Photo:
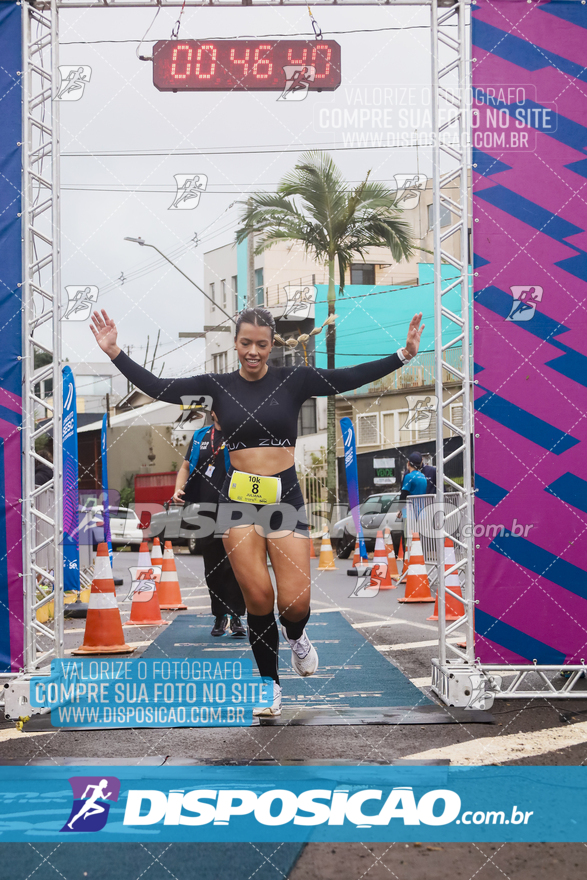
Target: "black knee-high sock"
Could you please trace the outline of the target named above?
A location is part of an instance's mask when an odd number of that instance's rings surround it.
[[[280,614],[280,621],[287,633],[288,638],[291,639],[296,640],[300,638],[307,623],[310,617],[311,611],[312,610],[308,609],[307,615],[299,621],[294,622],[288,619],[282,614]]]
[[[272,612],[266,615],[255,615],[250,612],[247,613],[249,640],[261,676],[271,678],[279,685],[278,666],[278,653],[279,635],[274,613]]]

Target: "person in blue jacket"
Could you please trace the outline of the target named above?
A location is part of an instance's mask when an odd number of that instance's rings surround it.
[[[420,453],[416,451],[410,454],[407,464],[407,471],[403,479],[400,496],[400,501],[405,501],[409,496],[416,495],[423,495],[427,494],[428,481],[422,470],[422,457]],[[404,536],[404,547],[407,547],[407,507],[404,507],[397,517],[399,519],[403,518]]]
[[[218,504],[220,494],[230,463],[221,428],[213,412],[211,425],[195,430],[184,459],[176,478],[174,500],[187,506],[192,503]],[[245,638],[247,633],[240,618],[245,614],[245,602],[224,547],[222,538],[211,535],[197,539],[203,557],[206,581],[210,595],[212,611],[215,620],[211,636],[221,636],[229,630],[233,638]]]

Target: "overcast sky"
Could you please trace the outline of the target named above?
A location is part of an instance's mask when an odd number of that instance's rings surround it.
[[[204,252],[233,241],[240,208],[231,204],[255,189],[272,190],[304,149],[343,147],[331,152],[347,179],[356,182],[371,168],[372,178],[393,184],[394,173],[430,173],[430,148],[353,149],[344,146],[344,137],[377,133],[393,138],[429,129],[430,40],[426,7],[313,8],[325,38],[336,39],[342,46],[342,84],[336,92],[310,93],[302,103],[277,102],[278,93],[161,93],[152,84],[152,64],[136,59],[137,43],[154,19],[154,9],[77,9],[60,11],[60,64],[90,65],[92,78],[79,102],[61,102],[62,252],[62,285],[96,285],[101,289],[98,304],[117,320],[120,345],[133,345],[132,356],[142,362],[148,334],[152,345],[160,327],[161,339],[155,371],[165,362],[165,375],[191,374],[203,368],[202,345],[198,340],[178,349],[178,331],[203,329],[203,297],[170,267],[150,269],[141,277],[116,286],[112,282],[158,260],[158,254],[123,240],[125,236],[140,236],[170,255],[185,247],[177,263],[202,286]],[[191,8],[184,10],[180,34],[182,38],[311,36],[308,8]],[[174,173],[206,173],[209,187],[193,211],[168,211],[175,191]],[[64,322],[63,354],[71,360],[103,360],[86,323]],[[150,54],[154,39],[168,39],[180,10],[162,8],[140,52]],[[369,109],[362,128],[335,128],[331,110]],[[202,152],[193,156],[161,155],[117,157],[95,154],[104,151],[178,151],[187,149]],[[390,111],[379,129],[370,111],[377,107]],[[237,155],[220,155],[222,150],[237,150]],[[187,247],[197,232],[199,245]],[[347,33],[367,28],[371,33]]]

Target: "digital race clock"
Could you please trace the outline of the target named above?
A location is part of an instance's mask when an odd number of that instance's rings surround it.
[[[332,40],[300,41],[296,40],[169,40],[156,42],[153,49],[153,83],[161,91],[282,91],[286,89],[334,90],[341,84],[341,46]]]

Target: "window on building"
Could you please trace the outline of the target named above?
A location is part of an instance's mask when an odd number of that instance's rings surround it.
[[[220,352],[212,356],[213,364],[213,373],[225,373],[228,371],[227,366],[227,352]]]
[[[231,286],[234,298],[234,311],[238,312],[239,308],[238,297],[238,277],[239,276],[235,275],[231,277]]]
[[[225,279],[222,279],[220,283],[221,285],[221,290],[222,306],[225,310],[227,307],[227,297],[228,293],[226,281]]]
[[[35,384],[34,388],[34,392],[37,397],[41,399],[46,399],[52,397],[53,391],[53,378],[48,378],[39,383]]]
[[[263,268],[258,268],[260,269],[255,269],[255,299],[256,305],[260,306],[264,306],[264,285]]]
[[[298,435],[300,436],[310,434],[315,434],[317,431],[316,408],[316,398],[310,398],[303,403],[298,418]]]
[[[369,414],[359,414],[357,417],[357,433],[358,437],[357,442],[357,446],[374,445],[379,445],[379,436],[378,413],[371,413]]]
[[[431,440],[435,439],[436,435],[436,413],[432,413],[429,423],[424,427],[419,427],[417,431],[417,437],[419,441]]]
[[[455,427],[462,429],[463,425],[463,409],[462,404],[454,404],[450,406],[450,420]],[[454,435],[456,432],[450,432]]]
[[[350,268],[351,284],[364,285],[375,285],[375,264],[357,263],[352,263]]]
[[[451,213],[449,209],[445,206],[441,205],[440,209],[440,213],[441,229],[451,225]],[[428,207],[428,218],[429,230],[433,229],[433,206],[431,203]]]
[[[101,376],[93,374],[87,375],[79,374],[75,376],[76,390],[77,395],[81,397],[94,396],[104,396],[112,393],[112,378],[109,376]]]
[[[395,412],[382,412],[381,443],[382,445],[387,447],[396,445],[398,441],[397,425]]]
[[[212,304],[216,302],[215,293],[215,283],[210,283],[209,286],[209,291],[210,299],[212,300]],[[215,307],[213,304],[211,307],[213,311]]]
[[[415,439],[415,432],[409,427],[405,428],[403,427],[408,419],[409,413],[409,409],[396,410],[396,417],[398,421],[397,435],[399,443],[413,442]]]

